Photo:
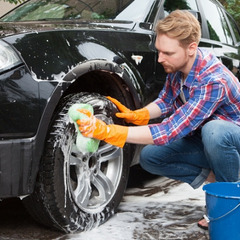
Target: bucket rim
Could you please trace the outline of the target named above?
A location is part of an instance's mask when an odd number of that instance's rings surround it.
[[[240,200],[240,194],[239,196],[231,195],[227,195],[216,193],[210,190],[206,189],[207,188],[211,185],[211,186],[216,185],[239,185],[239,192],[240,190],[240,182],[213,182],[215,183],[211,183],[204,185],[202,189],[208,194],[214,196],[225,198],[237,199]]]

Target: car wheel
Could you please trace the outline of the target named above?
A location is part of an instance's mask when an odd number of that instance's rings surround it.
[[[79,152],[76,146],[76,132],[75,125],[70,121],[67,113],[69,108],[76,103],[88,103],[93,106],[95,116],[109,124],[116,120],[115,113],[117,110],[113,104],[103,96],[97,94],[79,93],[64,98],[55,114],[48,136],[43,156],[40,165],[35,189],[34,193],[24,199],[24,204],[32,216],[39,222],[45,225],[56,228],[65,232],[70,233],[77,231],[84,231],[89,230],[107,221],[115,212],[123,196],[127,182],[130,164],[128,155],[129,150],[119,148],[101,141],[97,152],[93,153],[85,153]],[[126,148],[130,147],[127,144]]]

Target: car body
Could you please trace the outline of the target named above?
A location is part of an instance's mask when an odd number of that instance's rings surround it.
[[[207,0],[99,0],[86,0],[82,1],[66,0],[45,1],[31,0],[25,2],[0,18],[0,161],[0,198],[22,197],[25,205],[34,218],[41,223],[65,232],[85,231],[103,223],[114,214],[123,196],[127,182],[130,165],[137,163],[141,146],[127,144],[121,149],[102,142],[97,152],[91,153],[81,153],[76,146],[77,131],[73,122],[69,120],[68,109],[75,103],[87,103],[93,106],[94,114],[108,123],[126,124],[115,117],[116,108],[105,96],[114,97],[132,110],[144,106],[156,98],[164,84],[166,75],[161,65],[157,63],[158,53],[154,47],[155,35],[154,28],[157,21],[176,9],[186,9],[192,12],[200,21],[202,28],[202,36],[200,46],[212,50],[230,70],[239,78],[240,50],[240,36],[238,27],[232,18],[217,1]]]

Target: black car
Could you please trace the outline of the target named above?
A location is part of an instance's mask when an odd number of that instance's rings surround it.
[[[158,54],[154,47],[155,34],[154,29],[157,21],[176,9],[186,9],[192,12],[200,21],[202,28],[202,37],[200,46],[212,50],[230,70],[239,77],[240,49],[240,37],[239,30],[233,19],[217,1],[211,0],[53,0],[29,0],[0,18],[0,199],[16,197],[23,199],[24,204],[33,217],[42,224],[67,232],[83,231],[88,230],[105,222],[115,213],[124,193],[128,179],[129,166],[138,162],[140,146],[128,144],[123,149],[101,142],[98,151],[94,153],[80,153],[76,146],[76,131],[74,123],[69,120],[68,110],[74,103],[88,103],[93,106],[95,115],[108,123],[126,124],[115,117],[116,108],[105,96],[114,97],[131,109],[137,109],[147,104],[156,98],[164,83],[166,75],[161,65],[157,63]]]

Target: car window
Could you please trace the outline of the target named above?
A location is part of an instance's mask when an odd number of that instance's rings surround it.
[[[146,16],[145,15],[149,12],[145,10],[148,9],[150,9],[153,4],[154,0],[147,0],[149,1],[143,0],[135,0],[117,16],[116,17],[114,20],[116,20],[131,19],[135,21],[140,21],[144,19],[145,19]]]
[[[236,42],[240,43],[240,37],[239,28],[234,20],[230,17],[228,18],[231,26],[233,30],[236,40]]]
[[[210,36],[210,39],[222,42],[228,44],[233,45],[234,43],[230,30],[230,29],[224,16],[221,8],[215,5],[215,4],[208,0],[201,0],[202,5],[207,22],[209,32]]]
[[[2,18],[1,21],[26,21],[49,20],[59,20],[92,19],[114,19],[128,7],[131,3],[136,2],[140,5],[139,1],[146,2],[145,0],[90,0],[86,1],[72,0],[56,0],[52,1],[46,0],[32,0],[25,3],[13,11]],[[132,15],[138,13],[132,10]],[[124,18],[120,20],[125,20]]]
[[[168,14],[172,11],[179,9],[184,10],[182,9],[198,11],[198,8],[195,0],[166,0],[164,4],[164,10],[166,14]]]

